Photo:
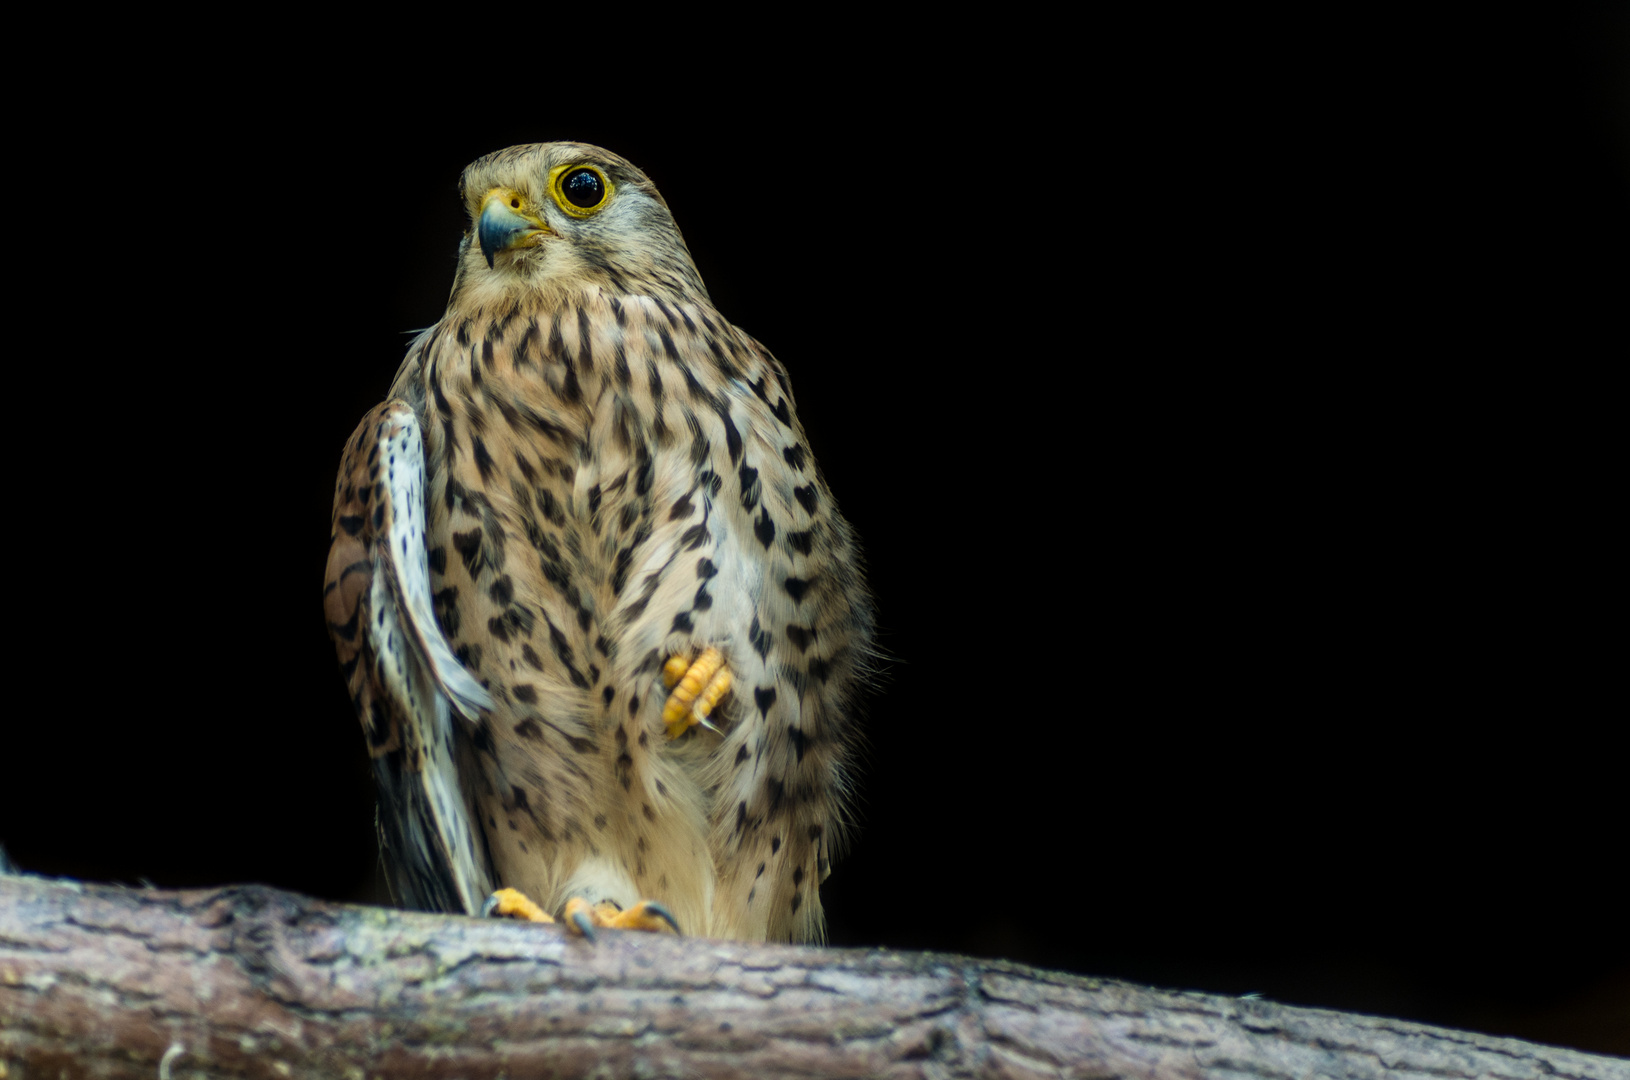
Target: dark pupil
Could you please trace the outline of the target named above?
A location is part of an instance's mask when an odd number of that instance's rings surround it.
[[[602,182],[598,174],[592,170],[584,168],[573,171],[567,174],[562,183],[562,189],[567,200],[577,207],[586,209],[597,205],[603,198],[604,190]]]

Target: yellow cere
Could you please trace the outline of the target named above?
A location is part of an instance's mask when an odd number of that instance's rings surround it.
[[[501,187],[494,187],[487,191],[481,200],[480,206],[485,207],[495,198],[503,200],[510,209],[518,214],[524,214],[528,208],[524,197],[512,189]]]

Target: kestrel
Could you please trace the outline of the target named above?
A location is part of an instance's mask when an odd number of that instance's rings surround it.
[[[337,483],[324,597],[326,617],[374,760],[382,840],[398,900],[422,909],[476,913],[496,888],[514,889],[583,926],[675,924],[689,934],[755,940],[819,940],[824,923],[818,890],[845,838],[856,693],[870,657],[873,617],[855,539],[814,464],[783,365],[715,310],[665,201],[644,173],[613,153],[581,143],[509,147],[470,164],[459,185],[470,219],[445,315],[412,344],[385,401],[366,415],[347,444]]]

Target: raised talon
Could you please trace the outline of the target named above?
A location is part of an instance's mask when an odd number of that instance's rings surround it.
[[[494,892],[483,904],[481,911],[482,917],[509,917],[544,923],[553,923],[554,919],[523,893],[513,888],[503,888]]]
[[[681,655],[675,655],[668,660],[664,666],[663,673],[664,687],[671,689],[678,683],[690,667],[690,662]]]
[[[670,739],[676,739],[693,725],[700,724],[712,730],[719,730],[707,720],[713,708],[731,687],[731,677],[717,648],[708,647],[691,664],[679,656],[672,657],[664,666],[664,684],[672,690],[663,712],[663,718]]]

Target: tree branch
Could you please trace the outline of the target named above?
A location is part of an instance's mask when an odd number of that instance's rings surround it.
[[[768,946],[608,931],[593,945],[550,927],[331,904],[256,885],[195,891],[139,890],[18,876],[0,878],[0,1077],[171,1077],[465,1078],[579,1075],[733,1078],[808,1077],[1402,1077],[1558,1077],[1630,1080],[1630,1061],[1383,1019],[1193,993],[1178,993],[949,955]]]

